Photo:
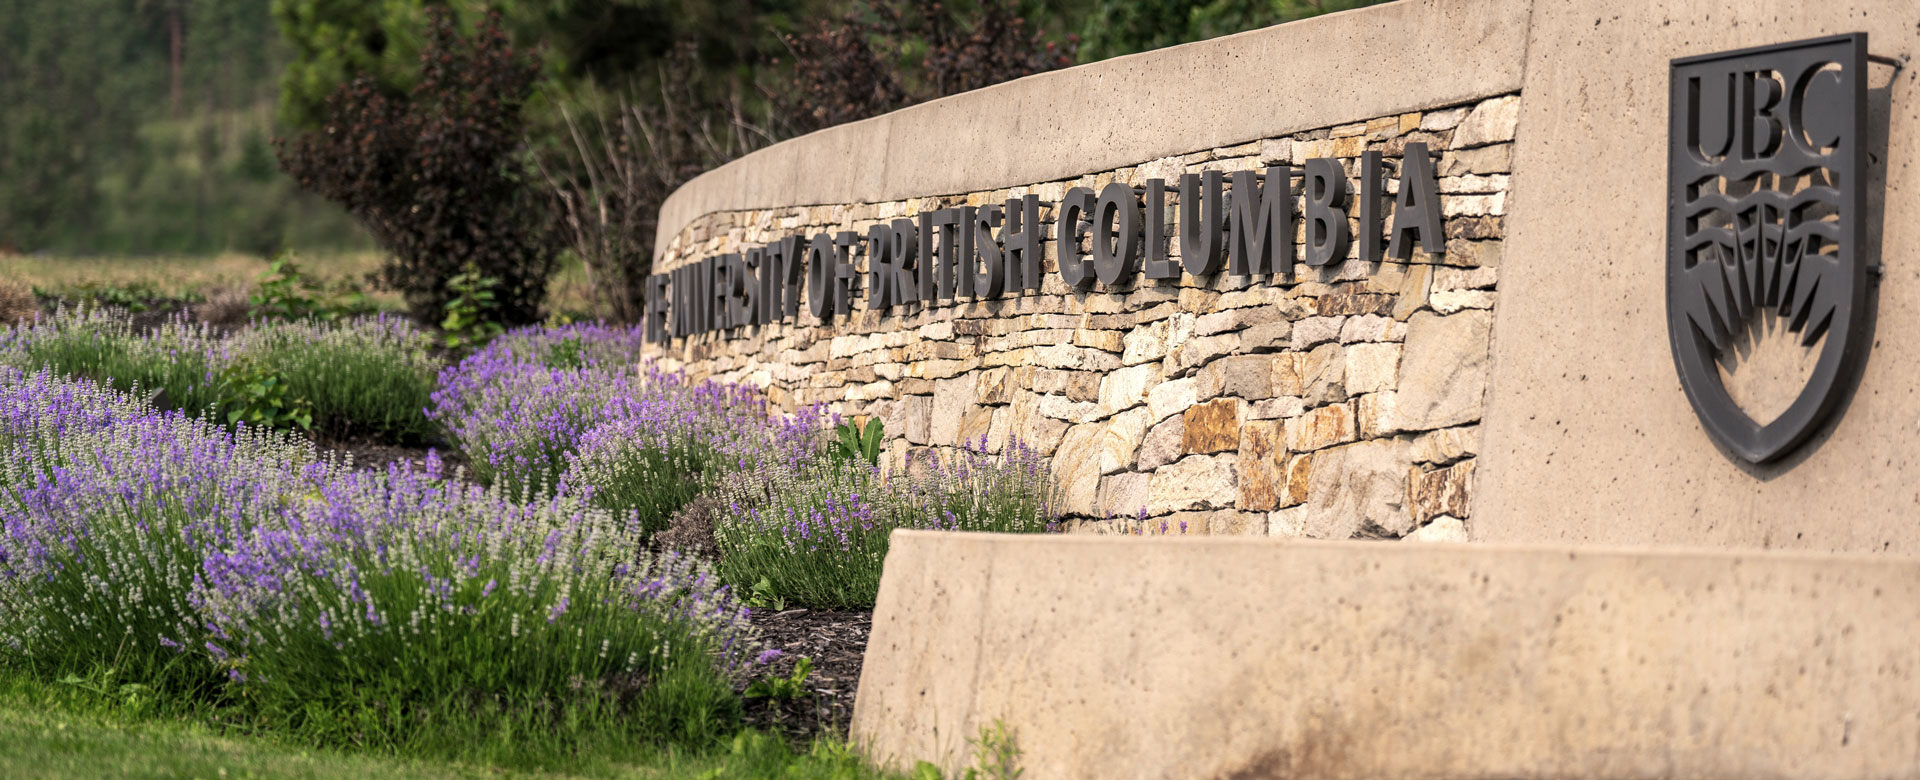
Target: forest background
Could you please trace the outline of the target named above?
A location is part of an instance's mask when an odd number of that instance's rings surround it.
[[[302,190],[284,170],[275,140],[323,131],[327,98],[360,73],[391,95],[405,95],[419,79],[431,8],[444,7],[468,31],[494,11],[513,46],[539,52],[539,82],[523,111],[524,176],[553,198],[575,197],[574,209],[620,200],[619,251],[643,253],[651,244],[651,215],[670,189],[712,166],[783,138],[1035,72],[1251,29],[1381,0],[951,0],[941,3],[858,0],[0,0],[0,255],[177,257],[378,250],[371,235],[337,204]],[[589,172],[618,173],[619,182],[586,186]]]

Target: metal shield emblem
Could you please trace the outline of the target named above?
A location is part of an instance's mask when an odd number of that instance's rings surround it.
[[[1847,379],[1871,337],[1866,310],[1868,275],[1860,246],[1864,230],[1867,35],[1858,33],[1674,60],[1672,64],[1667,269],[1667,311],[1672,352],[1685,393],[1708,433],[1740,457],[1755,464],[1776,458],[1806,440],[1843,399]],[[1803,350],[1820,349],[1804,387],[1780,415],[1762,425],[1731,397],[1716,363],[1772,309]]]

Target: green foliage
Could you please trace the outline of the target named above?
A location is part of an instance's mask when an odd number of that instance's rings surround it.
[[[869,418],[863,433],[859,425],[851,420],[838,424],[835,428],[833,457],[846,460],[857,460],[872,466],[878,465],[884,439],[883,424],[879,417]]]
[[[254,316],[281,319],[291,319],[309,316],[321,310],[320,292],[312,281],[303,277],[291,253],[282,253],[271,260],[268,269],[259,276],[256,289],[248,298]]]
[[[1231,34],[1334,12],[1376,4],[1388,0],[1095,0],[1080,16],[1082,43],[1079,53],[1080,62],[1091,62],[1118,56]]]
[[[747,698],[765,698],[777,701],[791,701],[809,696],[805,683],[812,669],[811,658],[801,657],[796,663],[791,673],[787,677],[771,676],[754,681],[746,689],[743,695]]]
[[[223,397],[221,405],[226,411],[226,420],[229,424],[242,423],[253,426],[272,428],[297,428],[309,431],[313,426],[313,404],[306,398],[289,393],[287,382],[279,373],[259,359],[250,357],[230,364],[222,371]]]
[[[991,724],[983,726],[977,739],[971,740],[974,748],[974,765],[963,774],[964,780],[1017,780],[1025,771],[1018,766],[1020,754],[1015,734],[1001,719],[995,719]]]
[[[497,319],[499,304],[493,291],[499,286],[499,279],[484,274],[470,262],[462,271],[448,279],[447,284],[450,295],[445,304],[445,316],[440,325],[446,347],[453,349],[474,348],[482,345],[504,332],[505,328]],[[573,356],[576,366],[579,357],[577,340],[575,340]]]

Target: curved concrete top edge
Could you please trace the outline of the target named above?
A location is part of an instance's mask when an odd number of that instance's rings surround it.
[[[1460,103],[1520,89],[1531,0],[1401,0],[1389,3],[1049,72],[914,106],[781,142],[704,173],[673,192],[661,208],[653,256],[658,258],[687,224],[710,213],[749,209],[873,202],[987,190],[1060,180],[1164,157],[1397,113]]]

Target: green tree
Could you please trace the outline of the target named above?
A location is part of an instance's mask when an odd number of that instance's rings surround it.
[[[1081,62],[1088,62],[1260,28],[1333,12],[1377,4],[1388,0],[1093,0],[1083,14]]]

